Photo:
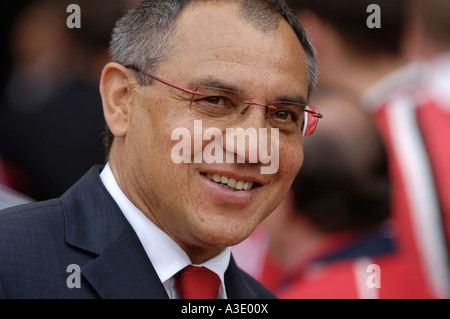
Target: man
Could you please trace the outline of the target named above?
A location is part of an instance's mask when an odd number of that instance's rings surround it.
[[[0,219],[0,296],[15,298],[180,298],[184,298],[184,269],[208,270],[220,283],[212,298],[268,298],[273,296],[236,266],[228,247],[242,241],[276,207],[288,190],[302,163],[302,136],[312,133],[320,115],[318,111],[305,105],[317,75],[314,51],[299,23],[281,1],[144,1],[119,21],[114,30],[111,45],[112,62],[104,67],[100,82],[100,89],[107,126],[108,162],[105,168],[95,167],[59,199],[4,211]],[[251,150],[233,145],[226,138],[228,128],[253,128],[274,130],[279,133],[266,144],[279,159],[277,172],[262,175],[261,169],[267,166],[266,155],[251,159]],[[215,135],[215,151],[234,161],[208,163],[198,158],[210,145],[206,139],[199,140],[211,128],[217,128],[224,136]],[[189,149],[183,149],[183,156],[191,154],[187,161],[176,164],[172,155],[180,142],[174,134],[177,130],[189,134]],[[201,285],[205,280],[197,280],[194,285]],[[205,132],[197,129],[200,121]]]

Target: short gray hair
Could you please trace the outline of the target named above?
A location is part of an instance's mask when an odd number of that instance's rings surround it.
[[[187,5],[198,2],[204,2],[209,0],[144,0],[117,22],[112,34],[112,39],[110,45],[110,52],[112,61],[126,66],[132,65],[151,74],[158,65],[167,55],[172,46],[174,39],[173,35],[174,23],[178,15]],[[314,90],[318,80],[318,68],[315,51],[309,39],[305,30],[292,12],[287,6],[283,0],[231,0],[241,4],[242,18],[264,32],[278,28],[280,19],[285,19],[295,32],[306,54],[308,83],[308,94]],[[140,85],[149,85],[152,79],[138,72],[134,72]],[[111,145],[113,136],[107,128],[105,134],[105,146],[107,154]]]

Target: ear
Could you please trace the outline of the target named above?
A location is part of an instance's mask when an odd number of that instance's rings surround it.
[[[128,128],[130,116],[132,95],[133,89],[136,84],[136,80],[129,69],[117,63],[111,62],[106,64],[102,71],[99,88],[102,100],[104,116],[107,124],[110,130],[115,137],[122,137],[126,136]]]

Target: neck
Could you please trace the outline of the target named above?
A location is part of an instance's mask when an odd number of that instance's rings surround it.
[[[160,209],[158,206],[152,205],[152,200],[145,198],[142,196],[134,196],[139,192],[135,191],[138,187],[129,182],[133,180],[126,168],[127,166],[122,157],[118,155],[122,151],[116,146],[122,142],[116,139],[115,144],[111,149],[110,155],[108,160],[111,170],[118,185],[127,198],[154,224],[168,235],[184,250],[191,260],[192,264],[201,264],[214,257],[220,254],[225,248],[221,247],[212,247],[204,245],[188,235],[183,237],[183,234],[174,235],[161,223],[158,220],[153,213],[155,210]],[[197,243],[195,244],[189,244],[187,243]]]

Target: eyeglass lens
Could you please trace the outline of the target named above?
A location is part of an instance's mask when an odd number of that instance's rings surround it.
[[[248,109],[251,105],[245,97],[237,92],[225,89],[202,86],[195,90],[203,95],[193,95],[190,106],[193,113],[202,118],[231,122],[240,120],[246,113]],[[318,119],[314,116],[314,112],[318,114],[318,110],[312,107],[292,102],[280,101],[276,101],[269,104],[275,108],[270,108],[266,105],[260,105],[266,107],[266,114],[269,119],[272,126],[278,128],[283,131],[296,132],[300,130],[303,136],[311,135],[314,131],[317,125]]]

